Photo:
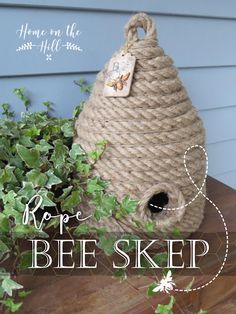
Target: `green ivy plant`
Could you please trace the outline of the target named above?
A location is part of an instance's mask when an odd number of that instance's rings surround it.
[[[12,312],[18,311],[23,302],[15,302],[15,298],[24,298],[28,292],[23,293],[23,287],[15,281],[19,272],[27,268],[30,263],[30,251],[21,252],[19,248],[19,239],[24,238],[32,238],[36,236],[48,237],[47,228],[58,226],[60,220],[54,219],[49,222],[40,233],[33,225],[22,225],[22,217],[27,202],[36,194],[41,195],[43,200],[41,207],[46,208],[56,214],[63,212],[75,213],[83,198],[86,197],[95,207],[94,216],[98,220],[111,216],[115,212],[124,214],[129,212],[137,206],[137,202],[126,196],[120,205],[114,195],[109,195],[105,190],[108,183],[97,177],[93,177],[91,173],[94,163],[100,159],[107,144],[105,139],[96,144],[96,149],[86,154],[79,144],[73,144],[74,130],[74,120],[80,112],[79,106],[75,108],[73,118],[69,119],[51,117],[51,113],[53,108],[50,102],[43,103],[45,110],[38,112],[30,112],[31,102],[23,88],[16,88],[13,92],[23,103],[26,109],[19,121],[14,120],[14,113],[6,103],[2,105],[2,113],[3,117],[0,121],[0,228],[1,232],[0,249],[0,264],[5,263],[14,256],[15,261],[11,272],[7,272],[4,268],[0,268],[0,303]],[[88,224],[81,224],[73,231],[76,236],[93,231],[99,232],[98,230],[92,230]],[[111,253],[110,248],[111,244],[106,241],[104,233],[100,230],[100,246],[107,254]],[[84,81],[80,81],[81,89],[88,92],[84,85]]]

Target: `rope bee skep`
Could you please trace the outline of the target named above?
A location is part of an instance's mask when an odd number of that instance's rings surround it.
[[[146,14],[141,13],[132,17],[124,29],[127,41],[121,51],[131,54],[136,60],[130,92],[127,97],[104,97],[103,90],[108,74],[108,63],[98,75],[90,97],[76,123],[77,136],[75,140],[88,152],[94,149],[97,142],[104,139],[108,141],[108,145],[101,159],[95,164],[94,175],[97,175],[110,182],[108,191],[115,193],[119,201],[127,194],[140,201],[136,212],[117,221],[114,217],[104,219],[99,222],[94,221],[94,226],[106,226],[107,231],[118,232],[133,232],[143,234],[144,228],[135,226],[134,220],[141,221],[143,226],[148,222],[154,222],[158,236],[171,235],[174,227],[178,228],[187,235],[197,230],[203,218],[205,199],[201,193],[190,203],[195,195],[195,187],[190,183],[183,164],[183,156],[188,147],[195,145],[205,147],[205,134],[203,125],[184,88],[171,58],[165,55],[163,49],[158,46],[155,23]],[[206,164],[204,152],[195,147],[185,156],[188,170],[196,185],[201,186],[205,171]],[[119,73],[119,82],[110,86],[119,92],[126,83],[122,78],[130,79],[128,73]],[[138,27],[143,28],[146,34],[144,38],[140,39],[137,31]],[[175,211],[161,210],[166,208],[179,208]],[[158,210],[153,210],[151,204],[156,206]],[[205,195],[205,184],[201,189]]]

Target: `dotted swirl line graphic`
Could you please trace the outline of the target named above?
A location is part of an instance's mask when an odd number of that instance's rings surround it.
[[[225,265],[228,256],[229,246],[229,238],[228,229],[224,218],[223,215],[220,210],[213,201],[206,196],[202,190],[205,184],[208,172],[208,156],[206,151],[204,147],[200,145],[193,145],[189,147],[188,148],[184,154],[184,164],[185,170],[191,182],[196,188],[198,192],[197,193],[191,201],[182,206],[174,208],[162,208],[160,209],[167,210],[176,210],[184,208],[190,205],[198,196],[200,194],[212,205],[214,206],[220,216],[221,220],[222,220],[225,231],[226,245],[224,258],[220,268],[216,274],[211,280],[204,284],[200,286],[195,288],[183,289],[174,288],[174,291],[179,292],[185,292],[196,291],[206,287],[214,281],[215,281],[222,271]],[[186,163],[186,157],[189,151],[194,148],[199,148],[204,152],[206,161],[206,169],[204,179],[202,184],[200,188],[197,186],[189,172]],[[154,207],[159,208],[161,208],[153,204],[149,204]]]
[[[207,200],[207,198],[203,192],[202,191],[204,187],[207,178],[208,170],[208,156],[206,151],[205,148],[200,145],[195,145],[188,147],[184,154],[184,164],[185,170],[189,178],[192,183],[196,188],[198,192],[197,193],[194,197],[193,199],[192,199],[187,203],[181,206],[177,207],[167,208],[169,207],[160,207],[151,203],[150,206],[160,209],[170,211],[172,211],[185,208],[193,203],[199,195],[200,194],[202,194]],[[206,169],[203,182],[200,188],[196,185],[189,172],[186,163],[186,157],[188,153],[192,148],[198,148],[202,149],[205,155],[206,163]]]

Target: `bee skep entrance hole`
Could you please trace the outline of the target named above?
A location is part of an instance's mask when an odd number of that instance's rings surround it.
[[[168,204],[169,201],[168,194],[164,192],[159,192],[161,193],[154,194],[149,200],[147,206],[148,204],[148,209],[153,213],[157,213],[162,211],[164,206]]]

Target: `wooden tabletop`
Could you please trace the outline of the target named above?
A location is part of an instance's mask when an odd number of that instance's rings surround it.
[[[149,314],[154,313],[157,303],[166,303],[169,299],[168,295],[162,293],[158,293],[153,297],[149,299],[146,295],[146,290],[148,285],[153,282],[152,276],[143,276],[131,275],[127,280],[120,282],[119,280],[107,275],[98,275],[94,272],[93,274],[85,276],[35,276],[25,275],[20,277],[20,282],[28,289],[32,290],[32,294],[25,299],[23,307],[19,313],[24,314],[73,314],[77,313],[86,314],[116,314]],[[216,204],[223,214],[228,227],[230,243],[229,250],[229,255],[223,272],[216,280],[204,288],[193,292],[175,292],[176,304],[174,308],[174,313],[197,313],[200,308],[208,309],[208,313],[216,314],[221,312],[220,308],[227,308],[227,314],[235,314],[235,305],[236,287],[235,281],[236,277],[236,239],[234,235],[236,219],[236,190],[235,190],[211,178],[207,178],[207,195]],[[212,205],[208,201],[205,210],[205,217],[198,233],[207,231],[211,234],[217,233],[224,234],[224,227],[221,219]],[[179,281],[182,285],[186,284],[190,281],[191,277],[187,276],[180,276]],[[210,267],[220,263],[213,257],[213,263]],[[202,279],[196,278],[194,285],[198,285]],[[219,259],[224,255],[224,244]],[[209,275],[209,281],[213,276],[213,270]],[[208,282],[208,277],[204,275],[204,282]],[[229,304],[225,305],[226,300],[231,300]]]

